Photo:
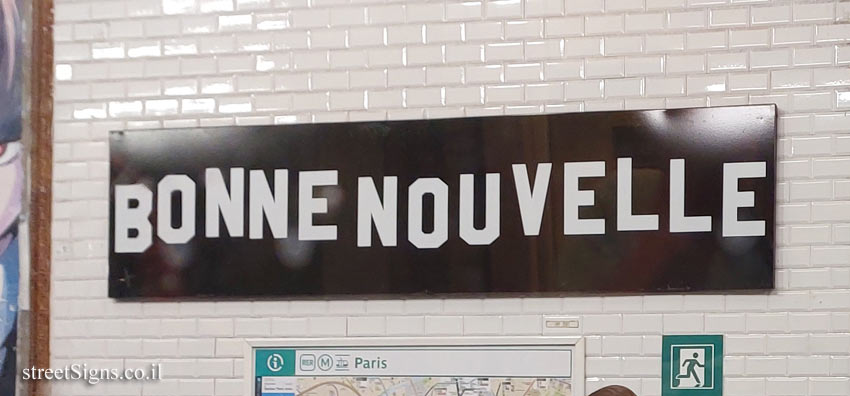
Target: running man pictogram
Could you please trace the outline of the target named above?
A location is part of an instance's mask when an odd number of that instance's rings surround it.
[[[699,354],[695,352],[692,356],[694,358],[683,360],[682,366],[687,365],[686,374],[680,374],[676,376],[676,379],[693,378],[696,382],[696,387],[701,387],[701,381],[699,377],[696,372],[695,367],[705,368],[705,366],[698,361]]]

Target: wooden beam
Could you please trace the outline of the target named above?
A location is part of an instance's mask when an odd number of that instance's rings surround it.
[[[53,160],[53,26],[53,0],[38,0],[31,2],[32,7],[30,97],[31,102],[30,121],[30,178],[31,184],[29,214],[30,267],[30,283],[31,315],[29,342],[29,365],[43,368],[50,367],[50,295],[51,273],[52,174]],[[47,383],[42,380],[30,383],[29,394],[35,396],[47,394]]]

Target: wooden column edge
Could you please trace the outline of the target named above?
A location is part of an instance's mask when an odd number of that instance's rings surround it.
[[[54,49],[53,36],[54,4],[53,0],[32,1],[30,100],[30,181],[29,230],[30,252],[30,308],[29,365],[46,368],[50,366],[50,311],[52,192],[53,146],[53,55]],[[45,396],[48,391],[48,384],[43,381],[36,381],[29,384],[29,396]]]

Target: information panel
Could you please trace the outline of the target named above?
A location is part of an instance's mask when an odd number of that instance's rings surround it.
[[[266,340],[249,346],[248,352],[252,367],[246,374],[246,383],[250,384],[246,394],[256,396],[562,396],[583,395],[583,345],[578,338],[549,337],[532,339],[503,337],[498,339],[458,339],[454,338],[404,339],[405,345],[395,345],[392,339],[376,339],[286,340],[277,345]],[[321,341],[327,345],[317,345]]]

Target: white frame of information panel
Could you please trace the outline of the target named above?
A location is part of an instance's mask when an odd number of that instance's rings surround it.
[[[301,349],[314,347],[325,349],[359,347],[392,348],[421,346],[426,347],[497,347],[541,347],[546,346],[569,347],[572,354],[572,365],[570,369],[572,390],[575,396],[583,396],[585,389],[585,348],[583,338],[574,336],[501,336],[497,337],[350,337],[304,338],[255,339],[246,339],[244,346],[244,396],[255,396],[255,359],[254,350],[260,348],[284,348]]]

